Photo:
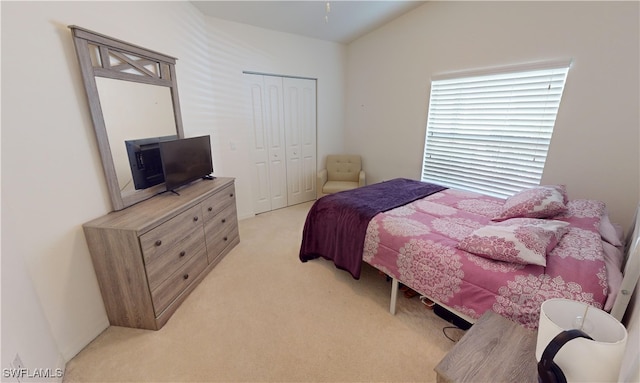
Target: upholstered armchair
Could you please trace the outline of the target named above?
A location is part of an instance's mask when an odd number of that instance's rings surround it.
[[[362,169],[361,157],[358,155],[328,155],[326,159],[326,168],[317,173],[317,198],[340,191],[358,188],[365,185],[365,173]]]

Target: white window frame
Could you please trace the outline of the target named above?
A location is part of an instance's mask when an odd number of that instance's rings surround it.
[[[489,70],[459,72],[432,77],[421,180],[459,189],[505,198],[523,189],[539,185],[546,159],[571,60],[558,61],[497,68]]]

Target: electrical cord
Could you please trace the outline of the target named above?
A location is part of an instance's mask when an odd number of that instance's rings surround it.
[[[455,343],[457,343],[457,340],[454,339],[447,334],[446,330],[453,329],[460,329],[456,326],[445,326],[442,330],[443,333],[446,338]]]

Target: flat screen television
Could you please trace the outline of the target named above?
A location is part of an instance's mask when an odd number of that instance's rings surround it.
[[[162,164],[165,184],[167,190],[172,191],[197,179],[210,176],[213,171],[210,137],[210,135],[159,142],[160,155],[162,160]]]
[[[124,141],[126,148],[134,186],[136,190],[145,189],[160,184],[164,182],[164,176],[160,151],[158,143],[164,141],[175,140],[179,137],[176,135],[172,135]]]

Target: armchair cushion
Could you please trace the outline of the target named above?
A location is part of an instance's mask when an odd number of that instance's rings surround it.
[[[327,181],[322,188],[322,192],[325,194],[332,194],[337,192],[346,190],[355,189],[359,187],[358,182],[344,181]]]
[[[329,181],[342,181],[359,182],[359,173],[361,169],[361,161],[360,156],[354,155],[328,155],[326,161],[326,167]]]
[[[366,185],[365,173],[362,169],[361,158],[359,155],[328,155],[326,159],[326,169],[322,169],[317,175],[317,197],[319,198],[325,195],[345,190],[354,189]]]

